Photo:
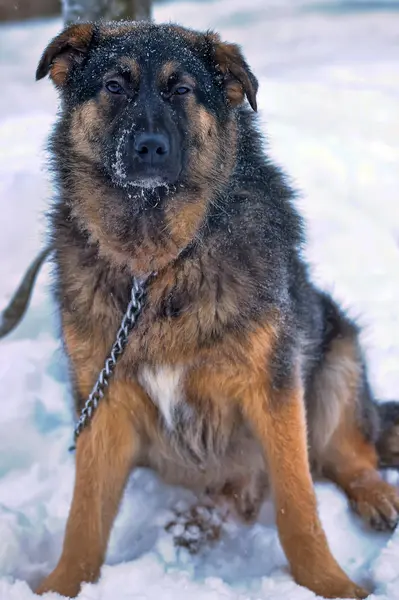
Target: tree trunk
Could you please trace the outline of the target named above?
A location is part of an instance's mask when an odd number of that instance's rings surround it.
[[[63,0],[63,14],[65,25],[81,21],[112,20],[149,20],[151,17],[151,0]]]

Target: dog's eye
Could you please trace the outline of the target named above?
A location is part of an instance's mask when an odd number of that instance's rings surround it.
[[[113,80],[110,80],[112,81],[108,81],[105,85],[105,87],[110,93],[115,94],[123,94],[124,90],[122,86],[117,81]]]
[[[191,90],[191,88],[187,86],[183,86],[181,85],[174,88],[173,93],[175,95],[183,95],[189,93]]]

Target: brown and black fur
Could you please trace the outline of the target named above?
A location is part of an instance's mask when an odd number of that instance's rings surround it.
[[[313,287],[300,253],[303,240],[302,222],[292,204],[294,194],[281,172],[265,155],[251,108],[256,110],[257,82],[236,45],[223,43],[215,33],[197,33],[177,26],[127,23],[72,26],[50,43],[39,64],[37,78],[50,74],[61,95],[61,112],[51,140],[57,195],[50,220],[56,267],[56,295],[79,413],[107,356],[127,304],[133,275],[148,277],[146,304],[106,394],[91,423],[77,439],[75,488],[62,554],[56,569],[40,586],[39,593],[51,590],[74,597],[83,582],[98,579],[111,528],[128,475],[137,466],[153,467],[168,482],[186,485],[199,492],[230,494],[237,510],[244,518],[255,518],[269,486],[274,497],[279,535],[296,582],[327,598],[365,598],[367,592],[349,580],[332,556],[318,518],[311,474],[327,476],[344,490],[353,506],[372,526],[393,528],[398,520],[399,500],[397,492],[380,478],[377,469],[378,411],[370,393],[356,325],[347,318],[330,297]],[[137,140],[146,132],[159,134],[168,144],[161,167],[148,166]],[[164,380],[166,395],[174,388],[177,400],[166,420],[161,409],[163,396],[151,388]]]

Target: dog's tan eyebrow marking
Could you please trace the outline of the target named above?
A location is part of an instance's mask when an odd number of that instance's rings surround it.
[[[119,62],[119,67],[123,73],[129,73],[131,77],[134,81],[138,81],[140,78],[140,67],[138,62],[134,59],[126,57],[123,57]]]
[[[166,86],[170,82],[171,78],[176,78],[176,81],[182,82],[192,86],[193,88],[195,85],[195,79],[188,74],[184,72],[183,66],[176,61],[167,61],[161,68],[158,72],[157,77],[157,81],[160,86]]]
[[[158,81],[162,86],[162,84],[166,85],[168,82],[171,76],[175,74],[181,67],[177,61],[168,61],[163,65],[159,71],[157,77]]]

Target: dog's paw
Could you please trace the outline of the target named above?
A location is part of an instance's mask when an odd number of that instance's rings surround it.
[[[38,595],[42,595],[48,592],[53,592],[57,593],[61,596],[68,598],[74,598],[79,594],[81,586],[83,582],[95,582],[98,578],[99,572],[99,568],[91,568],[81,560],[77,560],[73,562],[67,562],[61,559],[58,565],[48,577],[44,579],[35,592]]]
[[[392,486],[383,480],[366,476],[353,482],[348,491],[348,496],[352,507],[370,526],[377,530],[392,530],[397,526],[399,518],[399,495],[397,490]]]
[[[192,554],[196,554],[205,546],[220,539],[224,519],[223,515],[214,506],[205,504],[192,507],[187,510],[177,511],[174,519],[166,525],[166,531],[172,534],[175,546],[185,548]]]
[[[349,583],[345,583],[341,586],[334,587],[330,590],[327,590],[327,594],[324,594],[324,597],[333,599],[334,598],[353,599],[357,600],[360,599],[364,599],[368,597],[370,593],[365,589],[361,587],[350,581]]]
[[[74,579],[73,575],[67,572],[56,569],[43,581],[35,591],[35,594],[42,595],[48,592],[53,592],[68,598],[75,598],[79,593],[82,581]]]
[[[364,588],[351,581],[341,569],[333,569],[329,574],[319,568],[314,574],[307,572],[305,577],[295,577],[297,583],[309,589],[319,596],[330,599],[364,599],[368,597],[370,593]]]

